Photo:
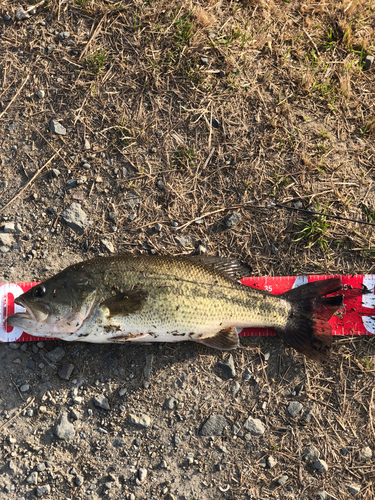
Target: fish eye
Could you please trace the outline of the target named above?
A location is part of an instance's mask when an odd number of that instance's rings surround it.
[[[38,285],[34,290],[34,294],[33,292],[34,297],[40,298],[44,296],[46,292],[46,287],[43,285]]]

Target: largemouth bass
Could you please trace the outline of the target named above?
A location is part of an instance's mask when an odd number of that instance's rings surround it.
[[[239,343],[237,329],[247,327],[272,327],[284,341],[300,352],[315,360],[324,361],[329,357],[332,339],[331,327],[328,322],[333,313],[342,305],[342,295],[324,297],[341,290],[341,281],[335,278],[309,283],[280,295],[275,295],[243,285],[236,279],[249,273],[249,269],[237,260],[208,257],[185,257],[120,255],[89,260],[71,266],[18,297],[15,301],[28,311],[11,315],[6,319],[9,325],[20,328],[32,335],[63,339],[69,341],[82,341],[98,343],[195,341],[214,348],[228,350],[236,348]]]

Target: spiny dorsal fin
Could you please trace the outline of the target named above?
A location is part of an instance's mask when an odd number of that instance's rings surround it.
[[[194,255],[194,256],[185,257],[192,261],[200,263],[207,266],[228,276],[235,280],[246,276],[250,276],[252,271],[251,267],[244,263],[236,259],[202,255]]]
[[[210,347],[222,350],[229,350],[236,349],[239,345],[239,340],[236,328],[230,327],[220,331],[216,334],[214,336],[202,339],[198,339],[190,338],[194,341]]]
[[[144,290],[139,289],[135,289],[114,296],[107,299],[103,301],[100,305],[108,308],[110,316],[115,316],[122,315],[126,316],[130,314],[134,313],[140,310],[143,306],[148,296],[148,292]]]

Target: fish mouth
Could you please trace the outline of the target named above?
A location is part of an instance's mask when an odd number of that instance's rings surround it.
[[[23,298],[18,297],[14,301],[14,303],[23,307],[27,310],[26,311],[13,314],[8,318],[15,318],[29,320],[41,323],[45,322],[47,320],[50,311],[48,306],[40,302],[35,302],[37,303],[30,304]]]

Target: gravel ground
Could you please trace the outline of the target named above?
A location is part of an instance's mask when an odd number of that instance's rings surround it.
[[[271,209],[270,203],[317,210],[374,224],[374,122],[373,5],[366,1],[329,3],[266,1],[170,2],[50,1],[32,8],[7,0],[0,7],[0,282],[39,281],[82,259],[122,252],[179,255],[197,253],[239,258],[252,266],[254,275],[299,275],[313,273],[373,273],[373,226]],[[331,364],[323,367],[303,358],[275,338],[247,338],[231,356],[190,343],[148,346],[71,344],[58,341],[0,344],[0,498],[12,500],[44,498],[79,500],[90,499],[169,500],[374,499],[374,384],[375,362],[374,338],[335,340]]]

